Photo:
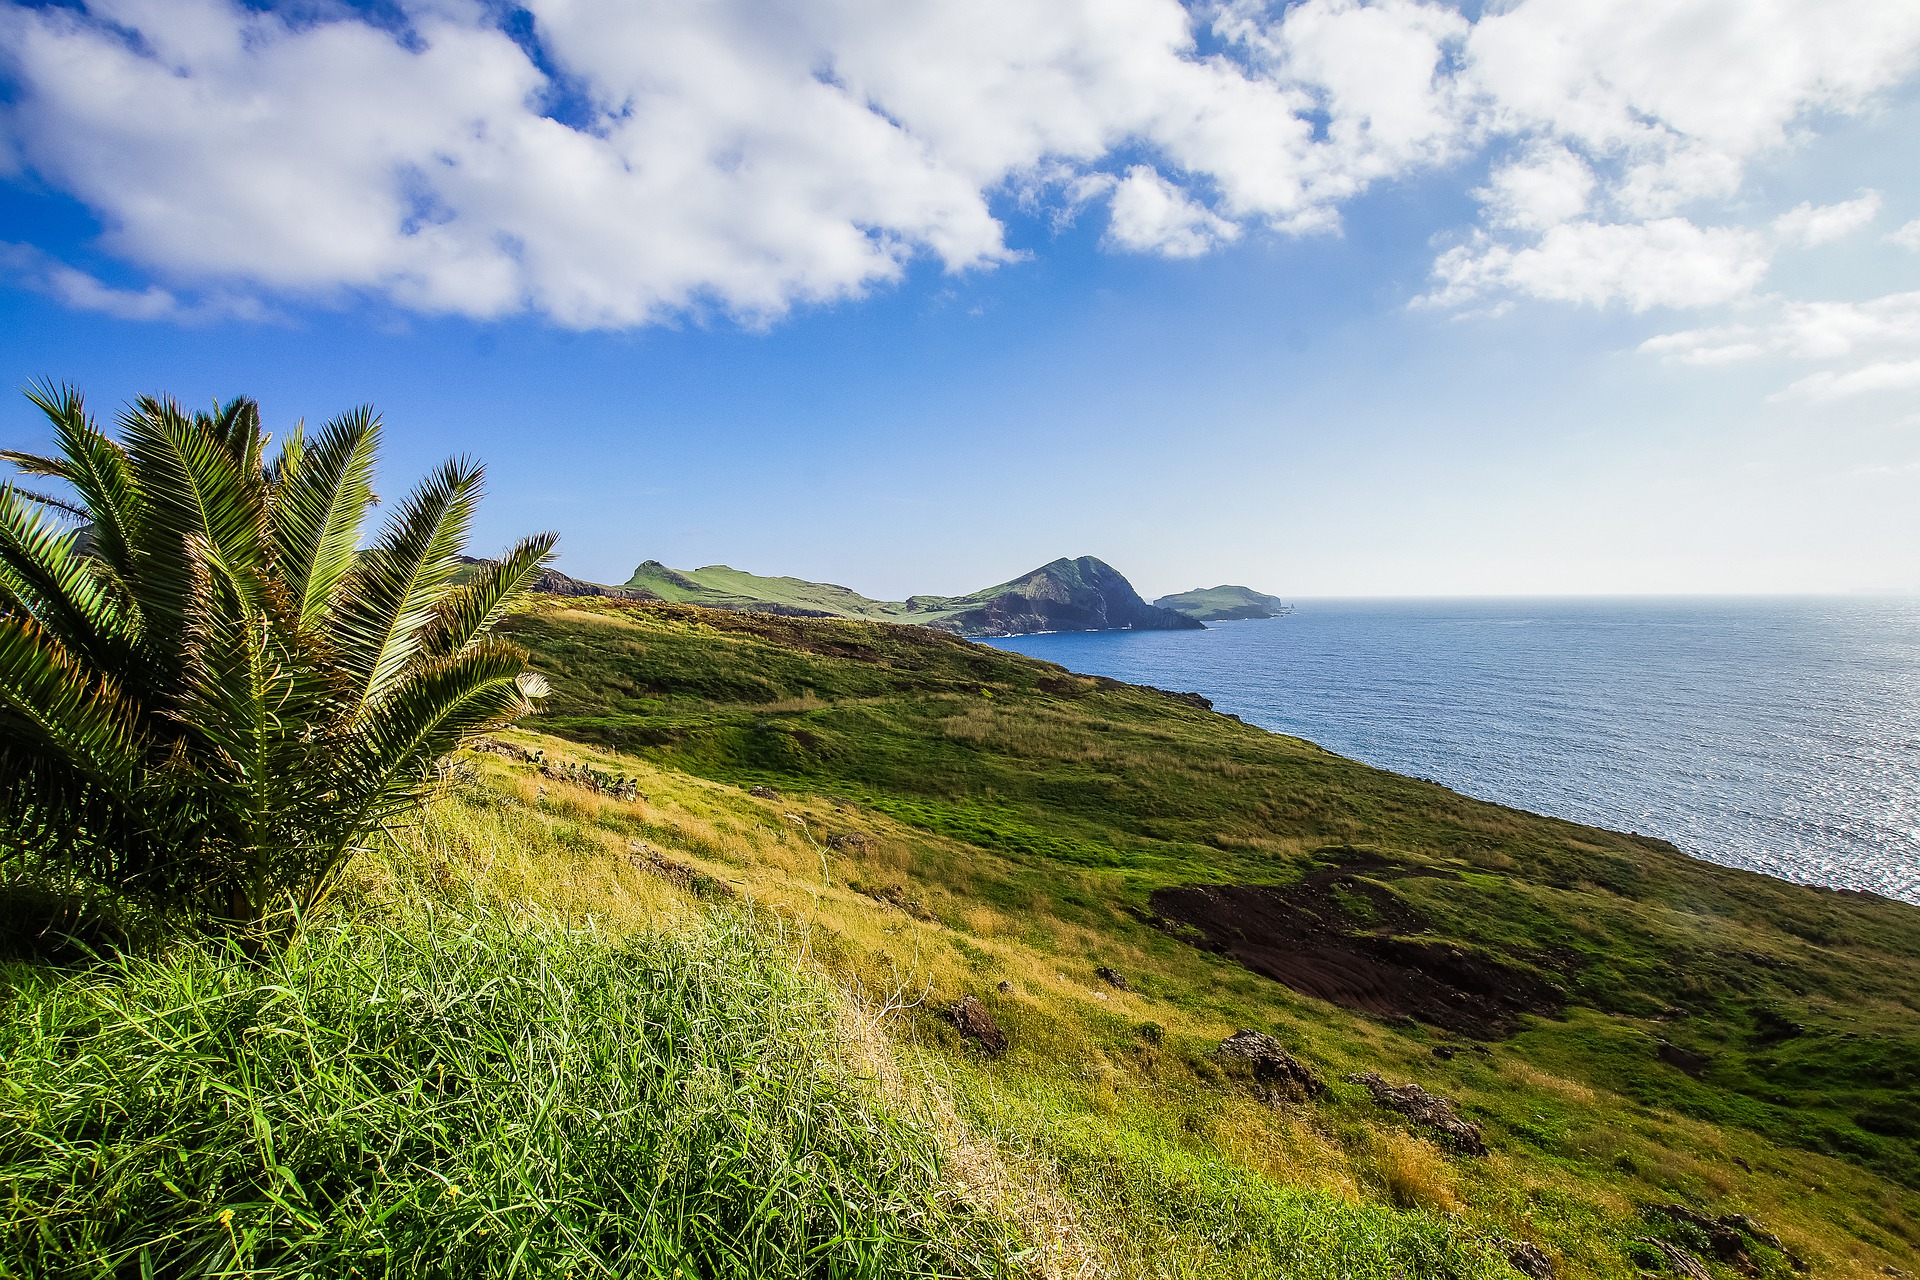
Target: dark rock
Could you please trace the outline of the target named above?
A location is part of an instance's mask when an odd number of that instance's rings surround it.
[[[1013,990],[1013,984],[1007,980],[1003,980],[998,983],[997,989],[1001,995],[1011,994]]]
[[[1204,629],[1204,624],[1181,613],[1147,604],[1120,573],[1095,557],[1056,560],[1016,579],[965,597],[940,599],[916,597],[907,604],[926,611],[947,613],[928,622],[927,626],[965,636],[1024,634],[1051,631]]]
[[[1289,885],[1194,884],[1155,889],[1148,903],[1166,931],[1198,947],[1224,955],[1303,994],[1373,1015],[1412,1032],[1420,1021],[1467,1037],[1503,1038],[1517,1031],[1528,1013],[1556,1014],[1565,1004],[1565,993],[1539,973],[1424,936],[1434,923],[1390,885],[1391,880],[1446,877],[1447,871],[1398,864],[1358,850],[1321,850],[1321,865]]]
[[[1264,1101],[1293,1100],[1319,1095],[1325,1088],[1312,1069],[1292,1055],[1275,1037],[1249,1029],[1242,1029],[1225,1039],[1218,1048],[1222,1057],[1232,1062],[1239,1062],[1250,1068]]]
[[[1537,1245],[1531,1242],[1511,1240],[1496,1236],[1492,1242],[1506,1257],[1513,1269],[1533,1280],[1555,1280],[1556,1270],[1550,1257]]]
[[[778,799],[778,793],[773,787],[762,784],[750,788],[749,795],[756,798],[769,799]]]
[[[1685,1249],[1655,1239],[1642,1237],[1637,1242],[1652,1247],[1672,1271],[1688,1280],[1712,1280],[1711,1274],[1696,1255]]]
[[[1404,1115],[1415,1124],[1432,1131],[1448,1144],[1464,1154],[1485,1155],[1487,1150],[1479,1127],[1458,1117],[1450,1100],[1430,1093],[1416,1083],[1391,1085],[1375,1072],[1348,1076],[1349,1081],[1364,1085],[1378,1105]]]
[[[1007,1045],[1006,1037],[981,1001],[975,996],[967,995],[946,1010],[946,1016],[964,1036],[976,1042],[989,1057],[998,1057],[1005,1052]]]
[[[736,894],[730,885],[687,864],[670,859],[644,842],[635,841],[629,844],[628,862],[636,868],[661,878],[700,897],[712,899],[732,899]]]
[[[828,848],[837,851],[865,852],[871,843],[865,834],[857,832],[850,832],[830,836],[825,843]]]
[[[1765,1230],[1756,1220],[1745,1214],[1730,1214],[1715,1218],[1680,1205],[1668,1203],[1645,1206],[1642,1214],[1652,1217],[1662,1217],[1691,1226],[1704,1234],[1713,1253],[1719,1261],[1746,1275],[1758,1275],[1760,1267],[1749,1251],[1749,1240],[1785,1255],[1797,1271],[1805,1265],[1788,1250],[1777,1236]]]
[[[1107,966],[1101,966],[1096,969],[1096,975],[1111,986],[1122,991],[1131,991],[1130,986],[1126,978],[1116,970]]]

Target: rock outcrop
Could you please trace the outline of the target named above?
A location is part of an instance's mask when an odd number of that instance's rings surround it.
[[[1148,630],[1202,630],[1204,624],[1181,613],[1147,604],[1120,573],[1096,557],[1055,560],[1017,579],[967,596],[942,600],[917,596],[915,600],[929,616],[924,625],[962,635],[1013,635],[1052,631]]]
[[[964,1037],[975,1042],[988,1057],[998,1057],[1006,1051],[1007,1043],[1005,1034],[982,1002],[975,996],[967,995],[946,1010],[946,1016]]]
[[[1250,1029],[1242,1029],[1225,1039],[1219,1047],[1220,1057],[1231,1066],[1251,1073],[1259,1096],[1270,1105],[1317,1096],[1324,1088],[1316,1073],[1293,1055],[1273,1036]]]
[[[1458,1117],[1450,1100],[1430,1093],[1416,1083],[1391,1085],[1376,1073],[1369,1072],[1348,1077],[1350,1082],[1362,1084],[1380,1106],[1398,1112],[1420,1127],[1428,1130],[1457,1151],[1471,1155],[1486,1155],[1487,1150],[1479,1127]]]

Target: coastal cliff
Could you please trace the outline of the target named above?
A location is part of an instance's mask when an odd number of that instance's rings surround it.
[[[843,586],[788,577],[765,577],[718,564],[683,572],[650,559],[639,566],[623,589],[675,603],[787,616],[859,618],[921,625],[961,636],[1013,635],[1066,630],[1199,630],[1204,624],[1182,613],[1146,603],[1122,574],[1096,557],[1060,558],[1011,580],[960,597],[917,595],[899,602],[873,600]]]

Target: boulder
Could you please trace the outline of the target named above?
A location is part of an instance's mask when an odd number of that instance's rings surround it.
[[[1688,1280],[1712,1280],[1711,1274],[1697,1256],[1687,1250],[1660,1240],[1642,1237],[1636,1242],[1652,1247],[1660,1256],[1669,1269]]]
[[[1295,1099],[1316,1096],[1325,1088],[1312,1069],[1292,1055],[1275,1037],[1249,1029],[1242,1029],[1225,1039],[1218,1048],[1223,1059],[1243,1064],[1251,1070],[1264,1100],[1271,1103],[1284,1099]]]
[[[749,791],[749,795],[756,798],[769,799],[778,799],[778,793],[773,787],[762,784],[753,786]]]
[[[1348,1081],[1364,1085],[1378,1105],[1401,1114],[1418,1126],[1432,1131],[1445,1143],[1461,1153],[1472,1155],[1485,1155],[1487,1150],[1479,1127],[1458,1117],[1451,1101],[1430,1093],[1415,1083],[1391,1085],[1375,1072],[1348,1076]]]
[[[1101,966],[1096,969],[1096,975],[1111,986],[1122,991],[1131,991],[1130,986],[1126,978],[1116,970],[1107,966]]]
[[[967,995],[946,1010],[946,1016],[963,1035],[974,1042],[990,1057],[998,1057],[1005,1052],[1007,1045],[1006,1037],[981,1001],[975,996]]]
[[[1496,1237],[1492,1243],[1504,1254],[1512,1268],[1532,1280],[1555,1280],[1556,1270],[1550,1257],[1537,1245],[1531,1242],[1517,1241]]]

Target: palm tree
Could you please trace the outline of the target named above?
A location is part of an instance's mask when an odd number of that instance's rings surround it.
[[[0,858],[18,874],[57,875],[209,921],[250,929],[295,920],[318,903],[369,836],[423,801],[441,760],[465,739],[519,718],[546,689],[521,650],[490,633],[550,556],[554,535],[532,536],[456,585],[464,542],[482,489],[482,467],[463,459],[446,462],[400,504],[372,544],[360,550],[381,424],[368,407],[334,419],[310,439],[297,426],[269,462],[257,404],[242,398],[190,415],[169,399],[141,398],[121,413],[117,441],[95,426],[75,389],[45,385],[27,393],[52,424],[57,449],[50,457],[0,451],[24,473],[66,482],[72,499],[0,483]]]

